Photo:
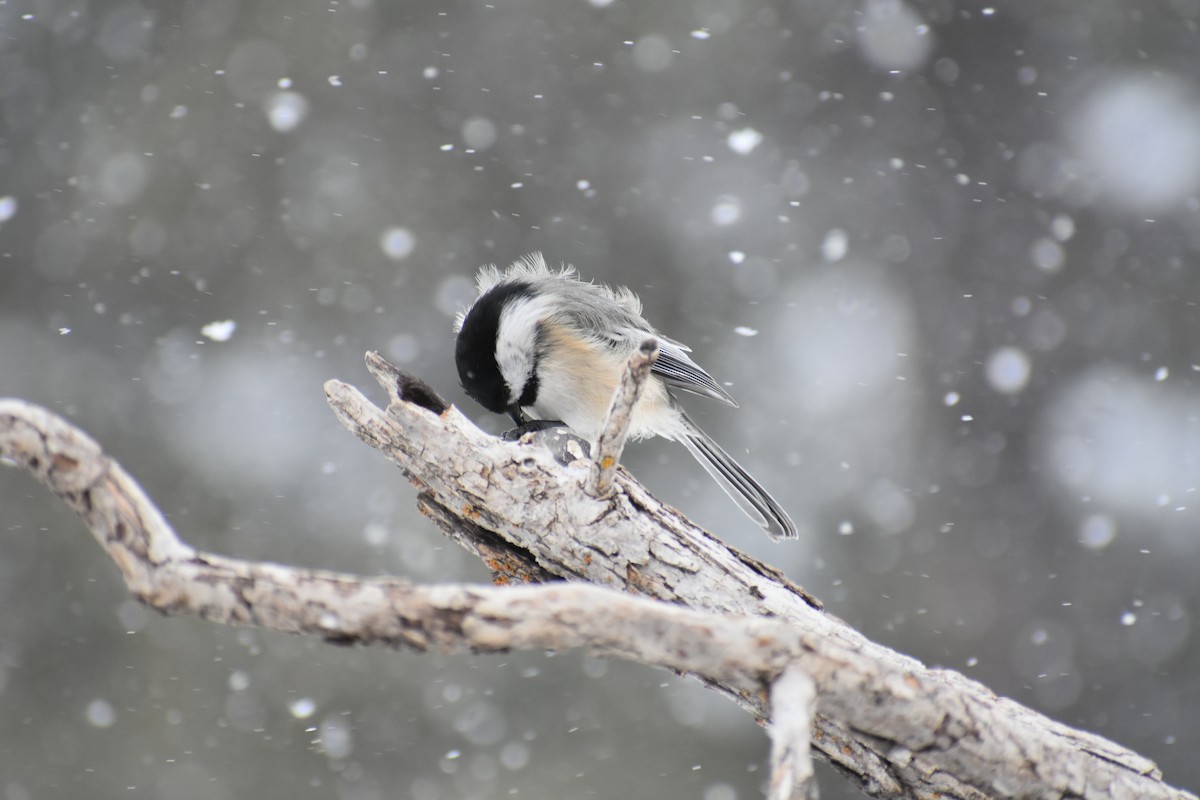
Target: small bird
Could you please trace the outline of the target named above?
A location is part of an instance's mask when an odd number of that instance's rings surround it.
[[[641,300],[627,288],[612,288],[580,280],[572,266],[551,270],[540,253],[532,253],[502,271],[491,265],[482,268],[477,278],[478,296],[457,318],[456,365],[463,388],[469,396],[493,413],[508,413],[519,426],[537,420],[558,421],[594,442],[606,419],[609,404],[629,357],[647,337],[656,337],[660,350],[631,418],[629,435],[635,438],[658,436],[681,442],[739,506],[775,540],[797,538],[796,525],[770,494],[689,418],[674,395],[675,390],[696,394],[738,407],[731,395],[689,357],[689,347],[659,334],[642,316]]]

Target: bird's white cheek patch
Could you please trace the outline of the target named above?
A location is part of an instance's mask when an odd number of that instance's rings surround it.
[[[519,399],[532,372],[537,341],[537,327],[539,322],[548,312],[548,303],[543,297],[520,298],[505,307],[500,317],[499,334],[496,346],[496,359],[499,370],[510,390],[509,403]]]

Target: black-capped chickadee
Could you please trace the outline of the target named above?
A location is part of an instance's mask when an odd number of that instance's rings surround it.
[[[614,289],[579,280],[571,266],[556,271],[548,268],[541,254],[535,252],[502,271],[493,266],[483,267],[477,278],[479,296],[457,319],[456,365],[465,392],[494,414],[508,412],[518,425],[534,420],[557,420],[594,442],[605,421],[610,401],[630,355],[647,338],[656,337],[660,352],[632,416],[629,435],[635,438],[658,436],[681,442],[732,498],[776,540],[798,537],[795,525],[778,503],[739,465],[688,417],[673,394],[673,389],[709,397],[735,407],[734,399],[686,354],[691,349],[658,333],[641,315],[641,301],[627,288]]]

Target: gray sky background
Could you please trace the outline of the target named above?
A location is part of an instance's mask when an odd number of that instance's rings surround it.
[[[785,504],[803,531],[800,543],[772,545],[677,447],[655,441],[629,447],[625,463],[658,494],[734,544],[777,565],[870,636],[931,663],[954,668],[1061,721],[1106,735],[1154,759],[1174,785],[1200,787],[1200,645],[1191,623],[1200,610],[1199,434],[1200,4],[1072,1],[1002,3],[703,0],[647,4],[587,0],[465,3],[11,0],[0,7],[0,393],[41,403],[81,424],[140,480],[191,544],[230,555],[428,581],[488,579],[414,511],[412,488],[332,419],[320,386],[333,376],[368,387],[362,352],[375,348],[426,379],[491,431],[506,426],[463,397],[454,372],[452,324],[482,263],[507,263],[533,250],[641,294],[652,322],[686,344],[742,405],[689,404],[697,419]],[[628,798],[752,799],[765,779],[766,736],[720,699],[668,674],[576,654],[467,658],[366,651],[155,617],[130,601],[81,525],[23,476],[0,476],[0,757],[2,800],[51,797]],[[856,796],[836,775],[822,773],[823,797]]]

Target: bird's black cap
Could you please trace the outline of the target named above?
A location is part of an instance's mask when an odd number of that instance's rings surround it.
[[[536,293],[528,282],[513,281],[498,284],[476,300],[465,316],[456,343],[455,358],[461,384],[468,395],[488,410],[498,414],[510,410],[510,388],[503,377],[496,359],[496,347],[501,313],[509,303],[519,298],[531,298]],[[528,380],[517,405],[531,405],[536,397],[536,373]]]

